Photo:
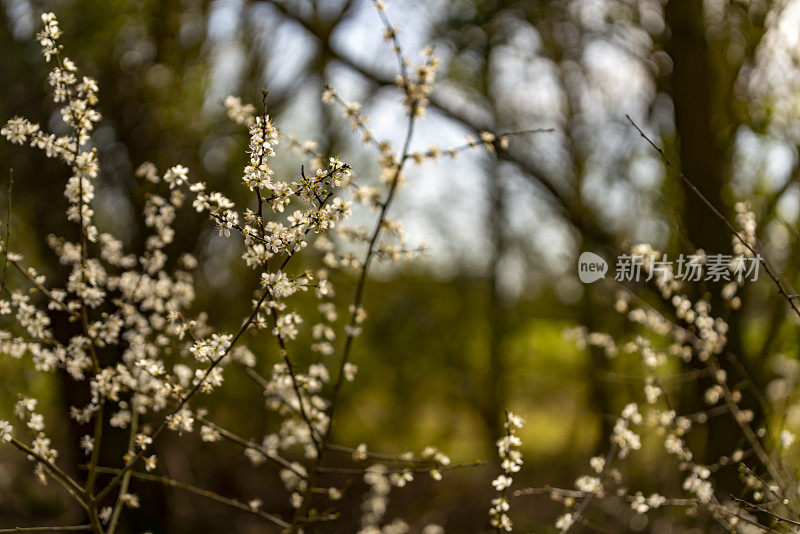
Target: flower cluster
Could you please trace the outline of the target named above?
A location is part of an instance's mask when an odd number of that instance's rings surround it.
[[[643,372],[641,391],[645,403],[630,402],[626,405],[611,431],[609,454],[592,458],[590,464],[593,474],[580,477],[575,484],[576,490],[551,490],[551,496],[564,504],[567,510],[556,522],[556,527],[565,533],[578,521],[591,498],[602,499],[611,495],[624,498],[636,514],[645,514],[664,505],[687,506],[694,511],[703,510],[730,531],[741,523],[764,529],[757,520],[742,513],[742,503],[754,510],[753,505],[740,499],[736,502],[716,497],[714,483],[714,470],[737,463],[742,474],[743,492],[752,492],[753,500],[762,504],[759,511],[780,518],[779,510],[788,510],[796,484],[787,478],[767,451],[766,428],[752,429],[753,411],[739,406],[743,399],[742,391],[729,383],[729,377],[720,360],[727,349],[728,324],[720,317],[713,317],[710,302],[704,298],[693,301],[683,292],[683,283],[668,266],[662,276],[653,278],[654,287],[671,309],[671,315],[657,309],[624,288],[619,290],[614,308],[632,323],[650,332],[653,336],[637,335],[629,342],[619,343],[609,335],[580,328],[566,332],[581,347],[592,346],[601,348],[610,359],[622,354],[639,355]],[[671,499],[655,493],[647,497],[640,491],[631,495],[623,484],[620,472],[608,465],[613,459],[622,459],[641,449],[645,434],[660,441],[667,456],[674,458],[677,469],[684,473],[682,488],[687,495]],[[728,413],[742,430],[742,441],[748,446],[745,451],[738,445],[728,454],[719,458],[714,467],[698,463],[686,439],[693,426],[707,422],[712,413]],[[675,412],[664,381],[671,378],[664,373],[670,359],[677,359],[680,364],[692,363],[701,370],[684,373],[693,380],[709,378],[703,398],[711,408],[708,412],[680,415]],[[744,203],[738,203],[736,222],[738,229],[732,240],[734,251],[744,257],[760,259],[755,252],[755,216]],[[742,304],[736,294],[742,282],[733,281],[722,288],[722,299],[729,308],[736,309]],[[635,245],[631,252],[655,261],[662,255],[648,245]],[[791,447],[794,435],[783,427],[776,435],[779,448]],[[760,473],[756,476],[744,461],[749,454],[756,459]],[[728,352],[727,359],[736,358]],[[609,492],[610,484],[617,488]]]
[[[249,199],[244,205],[231,199],[241,197],[213,190],[187,167],[176,163],[164,171],[147,161],[135,170],[145,197],[142,219],[147,232],[142,250],[131,252],[124,240],[95,226],[93,204],[101,163],[91,137],[98,120],[98,85],[61,52],[59,23],[53,14],[42,15],[42,31],[37,35],[45,61],[56,60],[48,79],[67,134],[56,135],[20,116],[9,119],[0,131],[13,145],[28,145],[67,165],[72,173],[64,185],[68,222],[63,235],[49,235],[47,243],[68,271],[62,288],[47,279],[5,242],[0,244],[5,263],[18,272],[19,287],[4,277],[0,299],[0,319],[9,320],[9,330],[0,330],[0,353],[19,359],[27,358],[39,373],[65,372],[85,394],[85,404],[70,407],[69,416],[83,429],[78,445],[86,453],[85,480],[74,478],[56,464],[59,454],[48,435],[36,398],[21,397],[14,412],[21,422],[16,429],[7,421],[0,421],[0,443],[8,443],[29,458],[40,481],[55,480],[86,510],[92,531],[112,534],[124,510],[135,510],[140,504],[130,478],[140,466],[149,472],[159,468],[159,437],[167,431],[208,444],[230,442],[242,447],[249,462],[274,466],[295,511],[286,520],[267,512],[260,497],[240,502],[204,491],[199,494],[256,515],[290,533],[315,521],[332,520],[336,515],[317,512],[340,499],[352,473],[361,474],[368,487],[362,512],[362,532],[406,532],[409,526],[400,519],[385,520],[391,488],[406,487],[420,472],[440,481],[442,472],[453,467],[448,457],[432,446],[418,454],[380,454],[333,443],[330,437],[340,390],[357,377],[358,365],[351,361],[351,347],[369,317],[362,303],[365,281],[372,262],[406,260],[423,247],[409,247],[402,223],[387,216],[407,163],[437,158],[442,152],[433,146],[423,158],[410,150],[414,121],[424,114],[438,64],[430,48],[416,68],[401,55],[397,33],[377,4],[399,62],[398,84],[408,123],[408,140],[400,150],[388,142],[375,140],[359,103],[345,104],[331,88],[322,99],[336,100],[368,146],[376,148],[380,175],[375,185],[353,183],[351,167],[332,155],[317,153],[317,143],[283,135],[266,112],[231,95],[224,103],[229,119],[248,130],[247,162],[240,181]],[[188,208],[207,215],[221,238],[233,240],[241,251],[241,260],[258,278],[252,303],[238,330],[217,332],[207,313],[195,312],[197,259],[188,253],[174,252],[175,220]],[[216,423],[211,393],[225,386],[228,373],[241,372],[260,386],[265,408],[277,416],[275,430],[251,441]],[[499,443],[506,478],[521,467],[515,430],[522,421],[509,413],[507,437]],[[329,275],[332,269],[355,271],[360,282],[352,300],[341,310]],[[282,140],[288,140],[289,147],[306,161],[295,176],[280,176],[271,165]],[[269,361],[246,345],[259,334],[273,341],[278,361]],[[371,228],[343,224],[359,205],[378,214]],[[471,138],[466,147],[506,147],[509,137],[482,132],[480,141]],[[337,452],[356,465],[348,471],[323,465],[323,460]],[[293,258],[302,253],[319,255],[316,268],[294,269]],[[319,315],[310,320],[299,313],[296,299],[314,300]],[[296,344],[307,339],[316,358],[311,364],[296,357]],[[52,327],[54,315],[76,325],[68,334]],[[107,439],[106,433],[127,434],[127,448],[115,451],[116,440]],[[506,500],[497,504],[498,520],[509,525]],[[118,468],[100,465],[101,457],[118,459]],[[152,478],[175,488],[182,484],[153,474]],[[442,531],[432,523],[422,530],[428,534]],[[350,317],[343,326],[337,324],[343,311]],[[99,484],[99,473],[113,475]]]
[[[507,491],[513,482],[513,475],[520,471],[523,462],[521,453],[518,448],[523,444],[515,432],[523,426],[523,421],[519,416],[507,411],[504,426],[506,434],[497,441],[497,451],[503,473],[492,481],[492,485],[499,495],[492,500],[489,512],[491,525],[498,530],[512,531],[513,524],[508,514],[510,507],[507,497]]]

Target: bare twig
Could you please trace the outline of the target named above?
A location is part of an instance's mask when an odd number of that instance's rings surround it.
[[[123,496],[127,493],[130,481],[130,470],[123,477],[120,486],[120,490],[107,529],[106,534],[114,534],[124,505]],[[132,409],[131,423],[129,433],[129,437],[127,449],[130,451],[134,450],[134,446],[135,436],[138,431],[139,414],[135,404]]]
[[[789,292],[785,289],[781,280],[782,276],[771,267],[766,255],[760,254],[741,234],[733,225],[707,198],[683,172],[672,163],[661,148],[652,141],[634,121],[630,116],[626,115],[627,119],[640,135],[645,140],[656,150],[666,165],[682,178],[686,185],[727,228],[760,262],[777,287],[779,292],[787,301],[795,313],[800,319],[800,308],[795,301],[798,297],[793,288],[789,287]]]
[[[768,515],[777,521],[789,524],[796,526],[800,526],[800,522],[781,516],[761,506],[749,502],[745,500],[730,494],[730,498],[735,502],[740,504],[751,510],[766,514]]]
[[[572,523],[564,529],[563,529],[561,534],[565,534],[571,530],[572,526],[580,520],[582,514],[586,509],[596,495],[593,493],[587,493],[584,497],[578,508],[574,513]],[[606,472],[617,451],[617,445],[612,445],[606,455],[600,475],[601,476]]]
[[[243,438],[211,421],[204,417],[199,417],[198,420],[220,433],[221,436],[238,445],[244,448],[253,450],[263,454],[266,458],[280,466],[291,471],[301,478],[307,477],[287,460],[275,453],[256,443]]]
[[[439,471],[444,471],[484,466],[486,462],[482,460],[476,460],[478,461],[442,466],[400,468],[386,469],[379,472],[383,474],[410,472],[421,474],[429,473],[434,470]],[[372,471],[369,467],[365,468],[326,467],[322,466],[317,469],[319,473],[339,474],[348,475],[362,475]]]
[[[46,459],[18,440],[12,437],[10,444],[30,457],[42,465],[51,475],[56,480],[83,506],[86,508],[88,505],[87,495],[84,489],[71,477],[52,462]]]
[[[214,492],[183,482],[164,476],[154,475],[128,470],[124,471],[120,469],[104,467],[97,467],[99,473],[110,473],[120,475],[129,472],[131,477],[146,481],[156,482],[166,486],[178,488],[226,505],[252,514],[260,517],[282,528],[290,526],[276,515],[264,512],[239,501],[235,499],[222,496]]]

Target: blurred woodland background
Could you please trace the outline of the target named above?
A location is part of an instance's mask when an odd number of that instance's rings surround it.
[[[457,463],[487,458],[488,465],[449,472],[442,483],[422,480],[411,491],[397,490],[389,516],[402,515],[415,529],[434,521],[453,533],[482,531],[496,471],[494,445],[503,407],[525,416],[523,485],[570,487],[590,457],[605,448],[603,435],[624,403],[640,395],[639,368],[593,350],[579,351],[561,332],[577,325],[625,336],[632,328],[613,312],[614,289],[608,284],[581,285],[576,276],[575,258],[586,249],[614,259],[630,243],[646,241],[673,255],[701,248],[711,253],[731,253],[731,239],[722,225],[687,191],[625,119],[627,113],[648,131],[714,204],[730,214],[735,201],[748,200],[759,218],[759,238],[791,283],[799,279],[797,222],[800,212],[800,2],[789,0],[392,0],[386,9],[409,55],[431,42],[443,68],[414,148],[459,146],[467,134],[553,127],[553,133],[514,137],[508,149],[492,155],[481,150],[412,168],[392,213],[407,225],[413,243],[428,241],[427,258],[379,271],[366,292],[370,320],[354,351],[359,386],[345,390],[337,441],[393,453],[435,443]],[[217,190],[235,191],[245,162],[246,131],[227,122],[221,100],[230,93],[257,104],[267,88],[270,113],[282,131],[320,142],[320,149],[352,164],[359,184],[377,180],[374,162],[358,155],[348,123],[319,100],[325,84],[349,100],[362,100],[378,138],[400,138],[392,58],[375,11],[367,0],[162,0],[47,1],[2,0],[0,12],[0,118],[19,114],[48,125],[46,68],[34,39],[40,11],[54,11],[62,22],[65,46],[78,64],[99,81],[101,121],[96,136],[104,173],[98,180],[97,220],[141,249],[143,196],[132,173],[141,162],[152,161],[161,168],[181,162]],[[0,191],[6,192],[10,167],[14,169],[12,243],[38,265],[54,264],[43,238],[63,225],[63,183],[69,171],[32,150],[22,149],[0,142]],[[712,295],[712,306],[730,322],[730,347],[763,392],[776,378],[776,363],[800,360],[797,325],[767,279],[745,287],[741,311],[728,310]],[[177,220],[175,247],[194,249],[202,267],[198,308],[213,307],[212,325],[235,328],[245,312],[255,276],[236,261],[239,252],[200,215]],[[239,449],[199,447],[197,440],[168,437],[161,466],[176,477],[233,496],[285,494],[276,478],[250,466]],[[125,532],[257,532],[256,523],[188,494],[153,485],[137,488],[147,513],[126,518]],[[12,450],[0,450],[0,528],[51,520],[63,524],[81,515],[56,488],[40,486]],[[32,390],[62,412],[72,402],[67,380],[44,379],[21,360],[0,359],[0,419],[9,417],[18,391]],[[663,510],[648,519],[622,511],[612,517],[593,509],[586,517],[600,532],[703,532],[711,528],[706,519],[682,517],[682,510]],[[239,375],[240,385],[222,389],[229,411],[216,418],[243,436],[261,435],[267,423],[251,403],[256,386]],[[560,509],[544,497],[529,497],[513,504],[518,531],[547,532]],[[722,417],[693,433],[693,449],[714,459],[738,439],[738,429]],[[639,488],[681,488],[677,472],[648,462],[646,453],[626,467]],[[680,414],[702,411],[702,381],[670,384]],[[277,358],[275,344],[251,345],[266,370]],[[360,490],[345,495],[352,509],[360,506]],[[339,522],[330,532],[355,532],[356,526]],[[52,427],[55,440],[77,430]],[[800,427],[800,412],[783,413]],[[0,212],[6,213],[8,198],[0,195]],[[696,291],[719,295],[714,285]]]

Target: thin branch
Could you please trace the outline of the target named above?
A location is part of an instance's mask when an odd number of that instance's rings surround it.
[[[112,513],[107,530],[107,534],[114,534],[124,505],[123,496],[127,493],[130,481],[130,470],[123,476],[120,486],[118,497]],[[132,416],[127,450],[130,451],[134,450],[135,435],[138,431],[139,414],[136,405],[132,407]]]
[[[482,460],[475,460],[477,461],[445,466],[438,465],[427,467],[398,468],[383,470],[379,472],[385,474],[411,472],[421,474],[429,473],[434,470],[439,471],[444,471],[477,467],[481,467],[487,463]],[[316,470],[320,473],[356,475],[361,475],[371,472],[378,472],[368,467],[362,468],[327,467],[321,466]]]
[[[723,398],[731,413],[732,417],[740,428],[745,438],[751,446],[757,457],[772,478],[781,488],[784,494],[788,494],[791,490],[790,484],[782,475],[775,466],[764,449],[755,433],[748,423],[737,403],[734,399],[733,394],[728,385],[726,380],[716,381],[722,388]],[[714,358],[709,358],[705,363],[711,372],[713,376],[717,376],[721,368]]]
[[[42,293],[52,303],[55,308],[68,314],[75,319],[79,318],[79,314],[73,311],[70,311],[63,303],[56,299],[48,288],[36,280],[27,269],[25,269],[21,262],[14,258],[7,258],[7,262],[16,268],[31,284],[34,288]],[[5,289],[1,284],[0,286],[0,290]],[[6,248],[6,256],[10,250]]]
[[[103,467],[97,467],[98,472],[121,475],[129,472],[131,477],[146,481],[156,482],[171,487],[181,489],[240,510],[260,517],[282,528],[286,528],[290,525],[275,515],[261,511],[237,500],[222,496],[214,492],[183,482],[165,476],[153,475],[129,470],[125,471],[121,469]]]
[[[52,462],[46,459],[18,440],[12,437],[10,444],[19,450],[25,453],[30,457],[34,459],[46,468],[50,472],[54,479],[58,481],[82,506],[87,507],[87,496],[83,488],[72,478]]]
[[[367,451],[361,452],[354,448],[332,443],[327,443],[326,446],[328,450],[349,455],[359,454],[363,454],[365,457],[377,460],[397,463],[416,464],[434,464],[439,465],[433,460],[420,459],[414,458],[406,459],[399,455],[394,455],[378,453]]]
[[[576,524],[580,519],[583,512],[584,512],[595,496],[595,494],[590,492],[591,493],[586,494],[578,508],[573,515],[573,521],[569,526],[562,530],[561,534],[565,534],[571,530],[572,526]],[[601,478],[608,468],[616,454],[617,449],[617,445],[612,445],[609,450],[605,458],[601,472],[598,474]]]
[[[730,494],[730,498],[735,502],[740,504],[751,510],[766,514],[768,515],[777,521],[789,524],[796,526],[800,526],[800,522],[779,515],[763,507],[754,504]]]
[[[791,294],[785,290],[779,274],[770,267],[770,263],[767,259],[766,255],[759,254],[752,245],[748,243],[740,233],[733,225],[705,196],[685,174],[672,163],[661,148],[653,142],[633,120],[629,115],[625,115],[627,119],[640,135],[645,140],[656,150],[668,168],[672,169],[675,173],[679,175],[687,186],[747,249],[760,261],[767,273],[777,286],[779,292],[787,301],[795,313],[800,319],[800,308],[795,301],[797,294],[790,285]]]
[[[220,433],[220,435],[232,442],[246,449],[250,449],[261,453],[268,459],[281,466],[291,471],[301,478],[306,478],[306,475],[301,472],[287,460],[273,452],[258,444],[243,438],[209,420],[204,417],[199,417],[198,420]]]
[[[360,273],[353,301],[353,306],[349,323],[350,329],[347,334],[339,365],[339,370],[331,398],[331,404],[329,410],[330,423],[325,434],[329,436],[333,423],[333,418],[339,393],[345,376],[344,368],[349,361],[352,345],[355,338],[353,331],[357,324],[356,319],[362,302],[367,276],[371,262],[375,254],[375,245],[379,237],[388,211],[396,192],[402,170],[410,155],[408,152],[413,134],[415,121],[411,112],[403,147],[401,159],[393,174],[388,193],[382,204],[380,212],[369,242],[367,252]]]

